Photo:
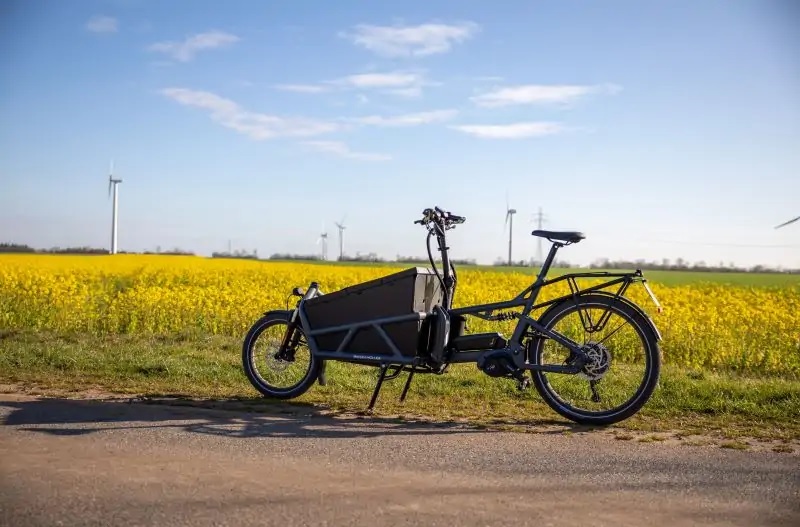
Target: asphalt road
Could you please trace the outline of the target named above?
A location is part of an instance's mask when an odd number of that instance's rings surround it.
[[[339,525],[553,526],[558,525],[668,526],[695,525],[800,525],[800,455],[613,440],[605,434],[522,433],[479,431],[460,426],[402,423],[376,419],[335,419],[316,415],[260,414],[150,405],[55,399],[44,400],[0,394],[0,520],[4,526],[109,525],[199,526],[204,525],[318,526]]]

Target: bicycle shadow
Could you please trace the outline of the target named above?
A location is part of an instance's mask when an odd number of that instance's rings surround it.
[[[326,438],[331,439],[426,435],[487,433],[487,426],[453,421],[412,420],[379,416],[331,415],[325,409],[307,403],[287,402],[260,404],[260,400],[213,399],[189,400],[174,398],[160,398],[154,401],[120,400],[97,400],[54,398],[38,398],[32,400],[0,401],[0,409],[11,409],[2,424],[9,426],[18,426],[23,430],[55,435],[82,435],[106,431],[137,428],[174,429],[201,434],[240,438],[261,437],[286,438]],[[541,427],[533,433],[555,434],[567,431],[591,431],[593,428],[557,421],[542,421],[534,423],[509,422],[506,424]],[[505,422],[495,419],[494,424],[501,427]]]

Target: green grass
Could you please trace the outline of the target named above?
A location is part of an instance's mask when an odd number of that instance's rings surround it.
[[[45,390],[87,391],[99,390],[111,393],[224,400],[234,399],[259,405],[266,404],[247,381],[241,369],[239,340],[222,337],[173,336],[161,337],[122,336],[103,338],[80,334],[64,335],[30,332],[0,333],[0,382]],[[617,426],[621,429],[645,433],[678,431],[681,435],[714,434],[729,440],[745,437],[791,440],[800,440],[800,379],[764,377],[691,371],[665,366],[659,387],[650,401],[640,413]],[[411,416],[440,420],[460,420],[486,426],[541,426],[555,423],[570,425],[544,404],[533,389],[520,393],[508,380],[491,378],[477,371],[474,365],[455,365],[443,376],[417,375],[405,403],[398,401],[407,374],[385,384],[376,408],[376,415]],[[366,408],[377,376],[377,369],[331,362],[328,368],[328,386],[315,385],[295,403],[321,405],[334,412],[359,412]]]
[[[698,283],[708,283],[760,287],[776,287],[800,285],[800,274],[725,272],[678,271],[660,270],[644,270],[643,274],[649,282],[671,286],[686,285]],[[568,269],[557,269],[552,273],[563,274],[573,271]]]
[[[687,271],[675,270],[644,270],[643,275],[651,282],[671,286],[686,285],[700,283],[726,284],[757,287],[786,286],[800,285],[800,274],[776,273],[720,272]],[[532,280],[539,271],[539,267],[475,265],[456,265],[457,271],[482,271],[504,273],[512,272],[532,275]],[[307,261],[301,262],[319,265],[384,267],[402,269],[414,266],[428,267],[429,263],[411,263],[379,262],[375,263],[367,262]],[[635,269],[588,269],[566,268],[552,268],[548,274],[549,279],[568,273],[605,271],[614,272],[627,272]],[[273,260],[265,263],[276,262],[280,260]],[[436,265],[441,270],[440,262]]]

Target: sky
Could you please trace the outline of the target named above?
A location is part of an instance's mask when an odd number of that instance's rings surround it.
[[[529,260],[537,255],[536,215],[541,208],[545,229],[582,231],[587,239],[559,251],[559,258],[580,265],[600,259],[663,260],[800,268],[800,222],[774,229],[800,212],[800,4],[790,0],[554,1],[278,1],[4,0],[0,9],[0,240],[42,248],[74,246],[110,247],[112,210],[107,181],[111,163],[119,184],[118,249],[132,251],[179,248],[204,255],[229,249],[275,253],[320,254],[319,234],[327,229],[329,258],[339,255],[337,221],[345,220],[344,251],[349,255],[375,253],[382,257],[425,256],[425,229],[412,223],[434,205],[466,217],[466,223],[448,233],[451,256],[491,263],[508,255],[507,207],[513,207],[513,260]]]

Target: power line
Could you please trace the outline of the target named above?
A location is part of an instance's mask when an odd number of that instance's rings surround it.
[[[544,222],[546,221],[542,211],[541,207],[539,207],[538,213],[534,215],[534,221],[536,222],[538,230],[541,230]],[[537,236],[537,264],[542,264],[543,262],[542,238]]]

